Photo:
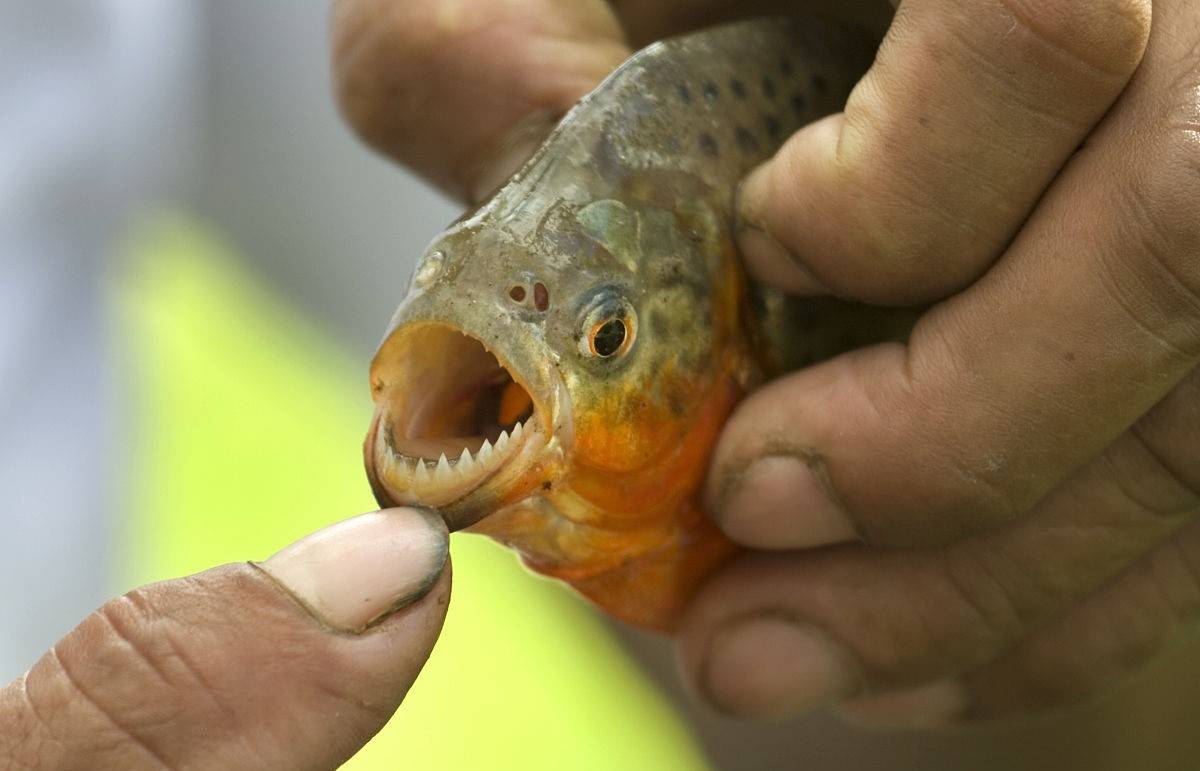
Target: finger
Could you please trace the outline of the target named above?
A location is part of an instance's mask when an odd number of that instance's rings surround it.
[[[793,10],[785,0],[756,0],[750,3],[710,0],[703,2],[617,3],[616,12],[603,0],[563,3],[552,0],[487,0],[483,3],[460,0],[340,0],[334,4],[332,23],[334,83],[342,113],[368,144],[408,166],[456,197],[477,202],[508,178],[542,141],[559,117],[629,55],[628,35],[639,47],[661,37],[740,16]],[[880,22],[887,4],[875,0],[821,1],[817,8],[847,20]]]
[[[1184,640],[1194,637],[1200,626],[1200,527],[1193,525],[1156,551],[1100,593],[1086,601],[1067,616],[995,662],[962,678],[967,697],[960,718],[983,719],[1077,704],[1107,693],[1141,671],[1152,659]]]
[[[1182,37],[1168,31],[1184,27],[1170,5],[1155,5],[1156,25],[1143,63],[1121,102],[1060,176],[1005,257],[980,282],[923,316],[907,344],[864,349],[780,380],[746,399],[728,422],[714,455],[710,505],[724,516],[726,529],[736,534],[738,518],[789,519],[791,532],[804,532],[810,517],[819,523],[840,517],[871,542],[897,545],[938,543],[1016,516],[1128,428],[1200,362],[1200,224],[1194,204],[1200,194],[1200,143],[1195,142],[1194,92],[1200,67],[1180,76],[1180,62],[1196,61]],[[756,515],[752,487],[737,484],[756,460],[770,455],[798,459],[779,486],[794,492],[790,507]]]
[[[612,5],[635,46],[641,47],[661,38],[706,26],[748,17],[795,14],[798,8],[794,0],[666,0],[650,3],[639,0],[610,0]],[[811,0],[801,6],[803,11],[846,22],[879,32],[880,38],[885,30],[898,0]]]
[[[793,553],[758,553],[716,577],[701,593],[683,625],[682,648],[686,669],[715,704],[738,714],[761,715],[796,712],[839,700],[945,681],[988,663],[1063,613],[1200,514],[1199,479],[1186,481],[1160,459],[1166,435],[1139,439],[1130,434],[1048,496],[1024,518],[988,533],[966,538],[940,550],[878,551],[855,545]],[[1200,454],[1200,431],[1194,431],[1187,446],[1193,458]],[[956,701],[943,691],[941,705]]]
[[[854,700],[837,706],[838,713],[857,723],[886,728],[936,727],[971,720],[988,720],[1070,707],[1112,695],[1115,690],[1143,672],[1156,657],[1194,638],[1200,626],[1200,526],[1192,524],[1069,613],[991,663],[954,681],[947,680],[909,691]]]
[[[449,592],[446,530],[439,517],[407,508],[365,515],[311,535],[258,566],[247,564],[223,566],[194,576],[144,587],[106,604],[51,649],[27,674],[0,692],[0,766],[73,769],[192,768],[199,769],[334,768],[347,759],[386,722],[421,669],[440,630]]]
[[[844,111],[796,133],[771,160],[747,177],[740,192],[740,245],[750,271],[761,279],[800,293],[824,293],[884,304],[911,304],[940,299],[970,283],[1001,254],[1055,175],[1124,88],[1141,58],[1150,26],[1150,0],[1073,0],[1056,3],[944,0],[911,0],[901,5],[873,66],[851,95]]]
[[[629,55],[621,30],[604,0],[586,0],[565,4],[549,0],[405,0],[341,0],[334,4],[332,21],[334,81],[339,103],[347,120],[369,144],[410,167],[456,197],[477,201],[510,176],[547,134],[556,120]]]
[[[854,721],[880,727],[929,727],[970,719],[987,719],[1072,705],[1104,694],[1139,672],[1153,658],[1196,631],[1200,613],[1200,523],[1191,523],[1076,607],[993,662],[957,680],[939,682],[908,691],[873,696],[839,705],[838,711]],[[1152,456],[1192,459],[1166,470],[1185,487],[1200,491],[1200,449],[1194,436],[1200,433],[1200,373],[1194,373],[1137,426],[1137,436]],[[1132,470],[1124,477],[1137,482],[1142,473]],[[1161,505],[1170,501],[1151,495]]]
[[[1196,630],[1200,614],[1200,525],[1192,524],[1062,619],[1002,658],[965,679],[972,715],[986,717],[1075,703],[1104,692],[1138,671],[1153,657]],[[1195,372],[1140,424],[1137,432],[1151,452],[1185,460],[1170,472],[1193,491],[1200,488],[1200,374]]]

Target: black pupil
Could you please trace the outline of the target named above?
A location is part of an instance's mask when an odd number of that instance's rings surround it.
[[[619,350],[625,339],[626,333],[624,322],[619,319],[610,319],[600,326],[593,339],[593,348],[599,356],[606,357],[613,355]]]

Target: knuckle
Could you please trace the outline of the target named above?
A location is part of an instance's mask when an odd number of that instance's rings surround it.
[[[1151,0],[1067,0],[1063,2],[1044,2],[1040,0],[1002,0],[1018,24],[1053,48],[1093,69],[1110,76],[1128,77],[1139,65],[1149,37],[1151,25]]]
[[[896,190],[875,190],[875,196],[861,198],[864,204],[857,212],[857,228],[863,235],[864,260],[889,301],[911,304],[940,300],[967,285],[981,272],[1000,245],[976,224],[976,219],[962,210],[962,202],[949,201],[939,190],[920,190],[917,185],[923,177],[898,170]]]
[[[948,486],[941,514],[947,521],[947,531],[951,537],[963,537],[1013,520],[1026,511],[1030,503],[1043,489],[1042,481],[1017,472],[1019,466],[1002,451],[992,447],[983,453],[962,448],[958,452],[947,456],[945,470],[949,472],[942,483]]]
[[[427,41],[436,25],[429,16],[428,4],[416,4],[412,8],[401,4],[358,1],[342,3],[336,8],[332,23],[332,89],[339,112],[354,131],[367,143],[385,152],[391,151],[398,142],[392,135],[407,129],[404,119],[421,100],[424,79],[408,76],[422,55],[435,41]]]
[[[954,427],[937,427],[928,434],[935,443],[936,464],[920,472],[919,480],[930,497],[923,505],[925,517],[938,523],[939,539],[924,545],[943,545],[958,539],[1011,521],[1022,515],[1044,491],[1047,484],[1046,474],[1031,470],[1018,451],[1006,447],[999,436],[988,436],[985,441],[978,436],[954,433]],[[954,415],[942,419],[953,420]]]
[[[366,141],[373,144],[378,143],[384,134],[384,125],[388,116],[386,109],[390,97],[399,99],[400,93],[387,93],[393,88],[385,79],[383,67],[379,73],[369,71],[363,62],[364,53],[355,51],[338,57],[335,61],[332,83],[336,104],[343,119]]]
[[[981,273],[993,255],[1000,250],[1000,244],[961,209],[961,201],[952,201],[933,184],[937,176],[897,166],[895,159],[881,158],[878,163],[848,169],[841,182],[844,194],[839,197],[839,217],[846,220],[845,231],[855,234],[839,254],[827,256],[840,266],[826,278],[834,291],[866,302],[890,305],[913,305],[943,299],[967,285]],[[890,165],[889,174],[878,173]]]

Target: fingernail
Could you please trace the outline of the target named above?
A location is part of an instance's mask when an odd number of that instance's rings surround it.
[[[767,213],[770,191],[769,161],[758,167],[745,178],[739,188],[736,201],[737,220],[735,238],[744,263],[751,276],[760,281],[797,295],[824,295],[830,292],[798,258],[781,244],[769,230]]]
[[[959,681],[947,679],[915,688],[865,697],[846,702],[837,707],[836,712],[849,721],[866,727],[889,728],[934,728],[950,725],[963,715],[969,704],[968,691]]]
[[[858,536],[849,517],[833,499],[821,475],[823,471],[819,459],[803,458],[793,455],[769,455],[757,459],[742,471],[730,471],[725,483],[726,489],[716,504],[716,516],[726,533],[743,545],[759,548],[809,548],[857,540]]]
[[[849,656],[840,646],[815,627],[778,616],[766,615],[737,620],[717,630],[711,639],[708,654],[702,666],[701,685],[715,707],[731,714],[750,717],[779,717],[804,713],[849,695],[856,687],[857,677]]]
[[[259,566],[302,602],[320,621],[333,628],[345,631],[360,631],[423,597],[435,585],[448,555],[448,533],[440,516],[433,512],[411,508],[396,508],[369,513],[329,526],[282,549]]]

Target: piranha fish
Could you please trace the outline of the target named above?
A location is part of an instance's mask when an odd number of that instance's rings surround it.
[[[699,491],[721,426],[741,396],[765,378],[891,334],[852,307],[832,300],[793,300],[748,285],[734,243],[734,201],[738,181],[801,125],[842,108],[850,90],[872,61],[875,41],[858,31],[813,20],[764,19],[728,25],[653,44],[628,60],[566,115],[526,165],[488,200],[439,235],[424,254],[371,366],[370,385],[376,409],[364,447],[368,476],[381,506],[417,504],[440,509],[450,528],[487,534],[517,551],[530,569],[567,582],[608,612],[634,625],[670,631],[699,582],[736,551],[701,510]]]

